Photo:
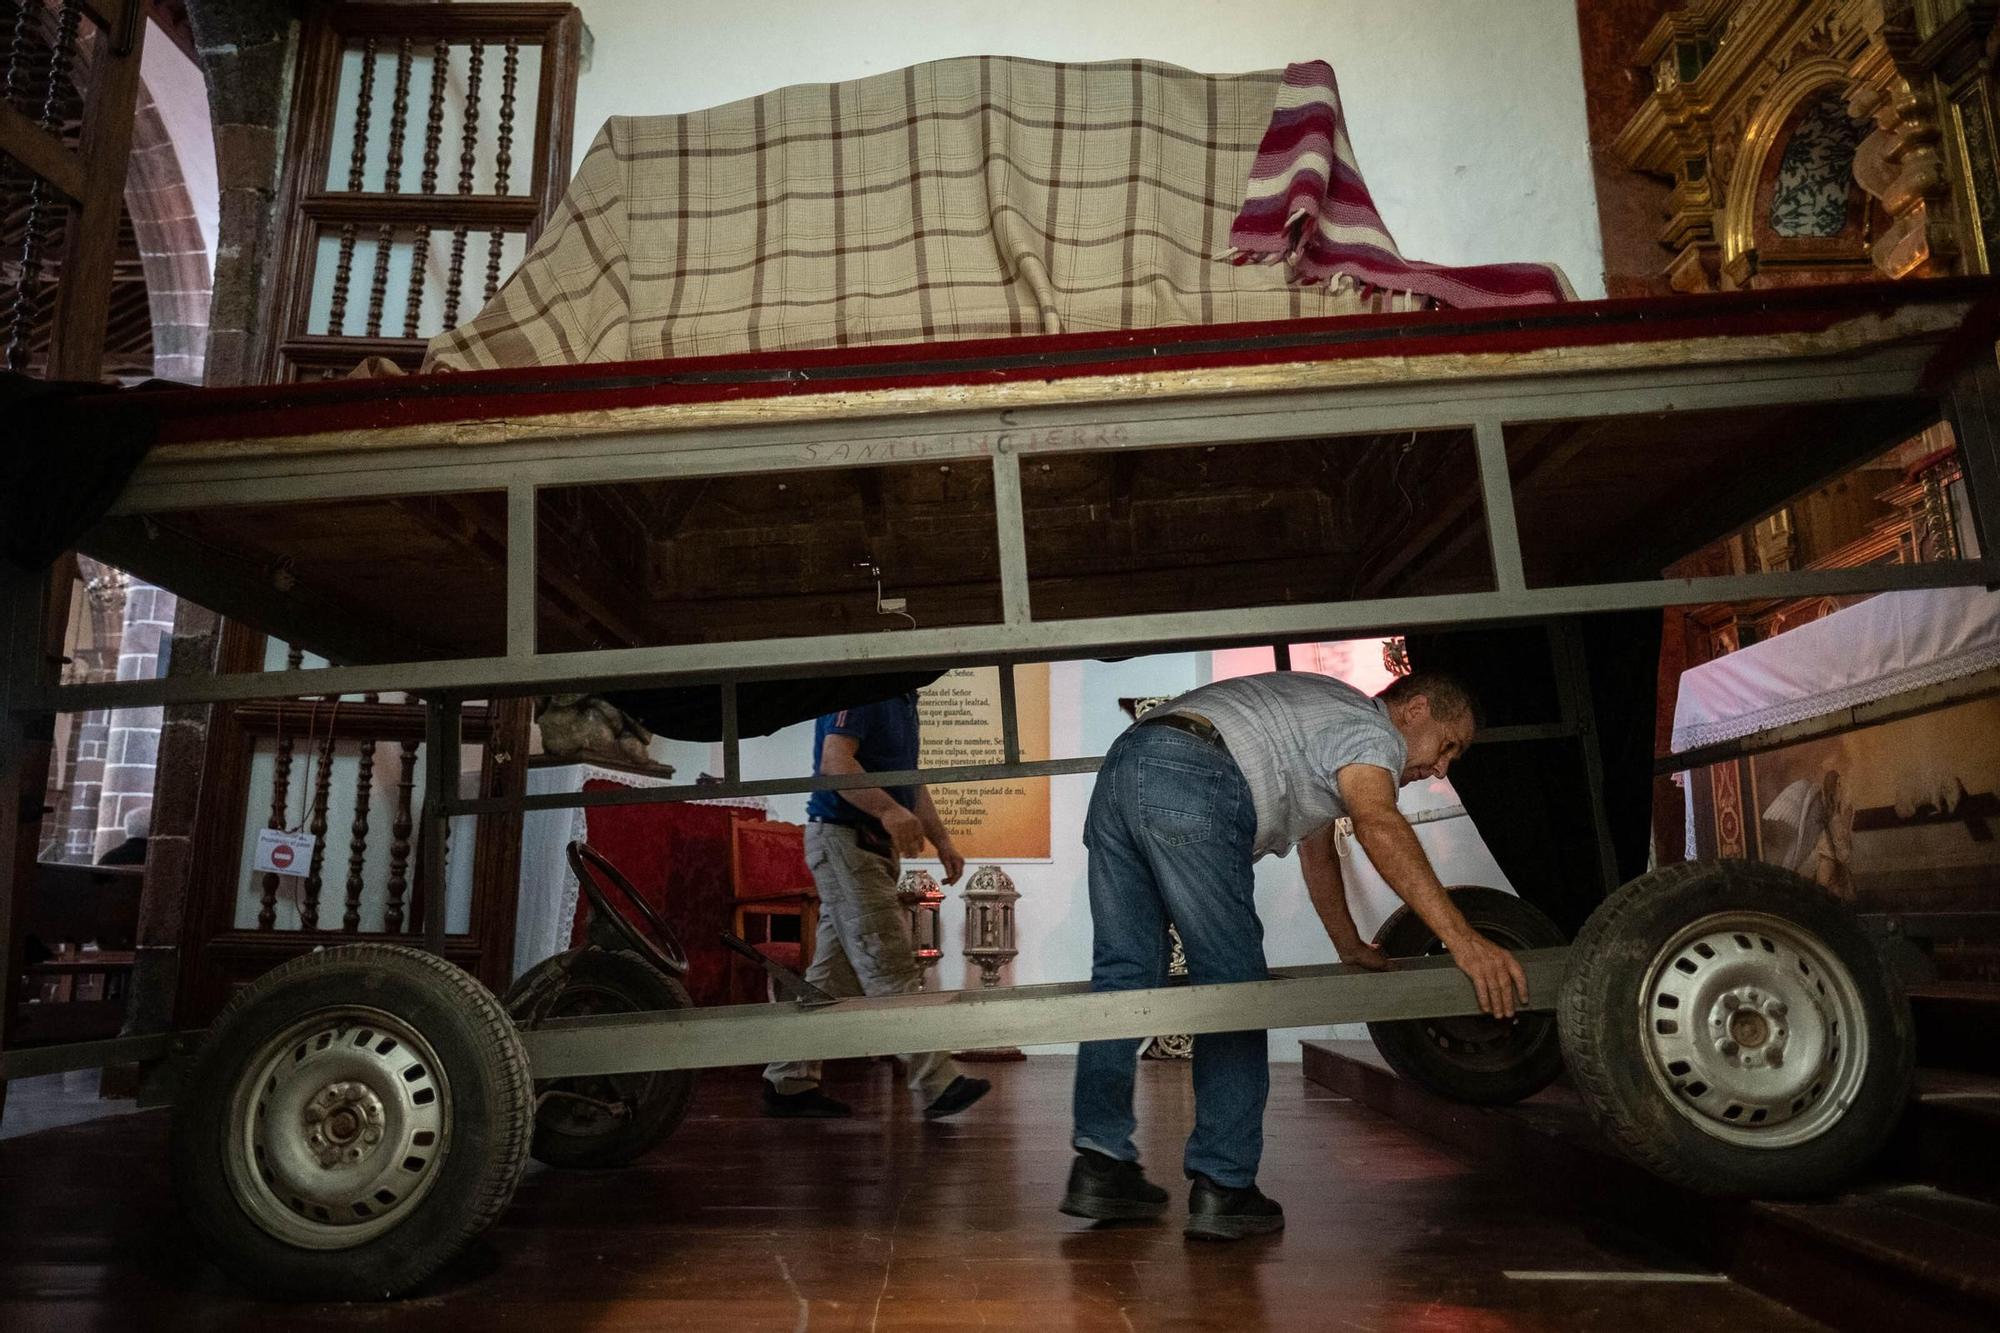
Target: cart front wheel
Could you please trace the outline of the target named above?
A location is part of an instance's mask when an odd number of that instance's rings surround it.
[[[531,1145],[532,1158],[547,1165],[565,1168],[605,1168],[625,1165],[650,1151],[677,1129],[689,1112],[696,1081],[694,1070],[670,1070],[548,1080],[536,1083],[536,1122]],[[528,1027],[548,1018],[688,1009],[694,1005],[684,986],[632,952],[585,948],[548,958],[527,972],[509,989],[504,1004],[519,1023]]]
[[[1630,883],[1599,907],[1578,937],[1560,1001],[1559,1022],[1572,1076],[1593,1117],[1628,1155],[1664,1178],[1707,1194],[1782,1197],[1822,1194],[1838,1186],[1881,1147],[1907,1102],[1912,1076],[1913,1029],[1906,998],[1853,917],[1821,888],[1781,868],[1747,860],[1669,866]]]
[[[220,1268],[258,1293],[289,1299],[343,1300],[393,1297],[425,1279],[479,1235],[509,1202],[524,1168],[533,1111],[526,1058],[507,1013],[478,981],[439,957],[397,946],[356,944],[303,955],[244,989],[217,1021],[194,1062],[174,1115],[170,1152],[175,1190],[184,1215]]]

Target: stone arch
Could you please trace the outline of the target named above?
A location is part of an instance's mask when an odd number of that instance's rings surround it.
[[[211,298],[211,282],[206,245],[195,218],[195,209],[174,144],[151,93],[142,82],[137,99],[132,147],[128,164],[124,200],[141,259],[152,326],[153,376],[197,385],[202,383]]]

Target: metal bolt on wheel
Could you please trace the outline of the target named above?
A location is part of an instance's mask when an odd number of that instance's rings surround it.
[[[225,1160],[238,1200],[259,1225],[282,1240],[311,1249],[343,1249],[362,1244],[393,1227],[430,1190],[447,1149],[452,1101],[438,1058],[424,1038],[390,1015],[377,1010],[355,1009],[313,1016],[268,1040],[247,1065],[248,1074],[236,1091]]]
[[[1748,1147],[1783,1148],[1816,1138],[1844,1115],[1865,1074],[1868,1054],[1861,999],[1852,975],[1831,953],[1789,923],[1764,913],[1722,913],[1693,922],[1655,955],[1642,1002],[1650,1069],[1676,1108],[1710,1135]]]

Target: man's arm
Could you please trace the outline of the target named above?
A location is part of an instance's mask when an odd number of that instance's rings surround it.
[[[947,885],[954,884],[964,869],[964,858],[958,851],[948,829],[943,825],[927,786],[921,784],[916,787],[914,812],[924,832],[937,852],[944,872],[942,882]]]
[[[1387,769],[1366,764],[1351,764],[1340,769],[1335,777],[1358,839],[1381,875],[1442,941],[1460,970],[1473,981],[1482,1010],[1496,1017],[1508,1018],[1528,1000],[1526,974],[1509,952],[1475,932],[1447,895],[1413,829],[1397,808],[1395,778]]]
[[[1309,898],[1341,961],[1362,966],[1370,970],[1388,970],[1390,961],[1371,945],[1361,939],[1347,902],[1343,880],[1334,846],[1333,824],[1329,824],[1299,843],[1299,855]]]
[[[843,800],[880,821],[901,856],[920,856],[924,843],[924,830],[917,817],[880,787],[841,788],[839,795]],[[819,766],[821,774],[858,774],[867,772],[858,759],[859,738],[835,733],[827,735],[822,743]]]

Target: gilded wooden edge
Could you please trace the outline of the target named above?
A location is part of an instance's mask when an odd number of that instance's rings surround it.
[[[1849,319],[1818,331],[1544,348],[1525,352],[1382,357],[972,384],[845,391],[732,401],[670,404],[517,417],[484,417],[393,428],[166,444],[154,449],[147,465],[432,447],[442,444],[481,445],[642,432],[691,431],[809,419],[895,417],[932,413],[1196,398],[1487,379],[1514,379],[1562,373],[1626,371],[1829,356],[1948,333],[1959,325],[1967,307],[1957,304],[1910,306]]]

